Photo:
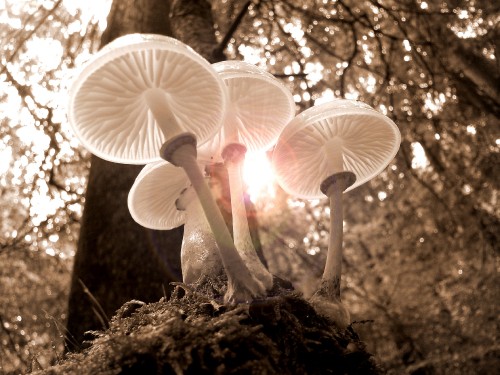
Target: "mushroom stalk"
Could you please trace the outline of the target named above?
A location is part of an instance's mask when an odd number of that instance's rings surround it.
[[[163,145],[160,151],[160,157],[176,166],[183,168],[197,195],[214,236],[219,250],[219,254],[228,278],[228,288],[224,298],[227,303],[248,302],[257,297],[263,296],[266,290],[262,283],[253,277],[236,249],[223,217],[197,164],[196,136],[190,133],[183,132],[170,108],[165,94],[160,90],[152,89],[145,94],[146,101],[167,140]]]
[[[225,270],[228,277],[228,289],[225,296],[225,301],[229,303],[248,302],[254,298],[265,295],[265,288],[260,281],[254,278],[245,264],[237,251],[219,208],[216,203],[206,182],[203,175],[198,166],[196,160],[196,139],[191,133],[184,133],[166,142],[161,149],[161,157],[172,164],[183,168],[187,175],[198,197],[208,221],[218,247],[220,256]]]
[[[220,258],[218,252],[216,242],[202,207],[192,187],[188,187],[180,195],[175,204],[177,209],[181,211],[185,211],[186,219],[181,250],[181,265],[183,282],[187,284],[193,283],[205,276],[213,278],[220,276],[223,271]]]
[[[341,301],[340,289],[342,257],[343,225],[343,205],[342,196],[344,191],[355,182],[355,175],[351,172],[346,171],[333,174],[322,182],[321,187],[322,192],[329,198],[330,204],[330,235],[326,263],[320,286],[311,299],[311,303],[315,306],[318,312],[328,317],[337,324],[340,328],[344,328],[348,326],[350,318],[348,310],[344,306]]]
[[[163,134],[167,140],[174,136],[181,134],[183,132],[170,108],[164,91],[160,89],[150,89],[144,93],[145,100]]]
[[[331,298],[340,300],[340,285],[342,261],[343,226],[343,202],[342,198],[343,190],[340,189],[338,185],[332,184],[326,193],[329,198],[330,208],[330,233],[328,249],[325,267],[322,280],[332,284],[333,286]]]
[[[232,143],[225,147],[222,154],[228,172],[230,191],[233,226],[233,236],[235,245],[237,250],[250,271],[264,286],[268,290],[272,288],[273,284],[273,276],[265,267],[260,260],[257,254],[251,238],[244,198],[244,192],[242,178],[242,167],[246,151],[246,147],[239,143]]]

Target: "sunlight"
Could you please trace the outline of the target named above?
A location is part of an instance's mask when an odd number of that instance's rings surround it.
[[[64,0],[64,7],[73,15],[77,15],[80,11],[80,21],[82,25],[80,29],[84,30],[88,24],[94,20],[98,23],[100,29],[103,30],[106,28],[107,22],[107,16],[110,10],[112,0]]]
[[[333,91],[329,88],[328,88],[320,94],[322,95],[316,99],[315,98],[314,105],[317,105],[331,101],[334,99],[335,99],[335,95]]]
[[[253,204],[259,200],[274,199],[276,192],[274,186],[274,180],[275,182],[274,173],[270,161],[265,152],[249,152],[246,154],[243,172],[243,179],[247,187],[247,191]]]
[[[9,170],[11,161],[12,159],[12,149],[9,145],[7,147],[0,149],[0,176],[4,175]]]
[[[243,61],[247,62],[251,64],[258,65],[265,62],[265,58],[264,60],[261,53],[261,50],[252,46],[248,46],[244,44],[241,44],[238,48],[239,53],[243,56]]]
[[[36,38],[36,37],[26,42],[26,59],[36,61],[39,67],[44,71],[50,71],[56,69],[60,64],[63,53],[63,47],[59,41],[51,38]]]
[[[364,77],[363,76],[359,77],[359,81],[361,85],[365,88],[367,92],[372,93],[374,93],[375,92],[377,80],[376,79],[373,75],[369,74],[368,76]]]
[[[413,169],[424,169],[429,166],[429,161],[426,156],[425,151],[421,144],[418,142],[413,142],[412,141],[411,146],[413,157],[411,163],[412,170]]]
[[[442,109],[444,104],[446,101],[446,97],[444,93],[441,93],[432,95],[431,93],[427,93],[426,96],[424,104],[424,108],[434,114],[438,114]]]

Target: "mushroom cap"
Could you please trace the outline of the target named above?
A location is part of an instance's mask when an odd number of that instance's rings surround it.
[[[144,94],[153,90],[164,95],[172,112],[183,131],[195,134],[198,144],[202,144],[219,131],[221,125],[226,102],[224,83],[208,62],[188,46],[175,39],[160,35],[148,34],[131,34],[116,39],[101,50],[84,66],[70,87],[69,120],[77,136],[85,147],[94,154],[109,161],[132,164],[143,164],[160,159],[159,150],[166,139],[147,104]]]
[[[356,176],[356,182],[344,191],[348,191],[368,181],[380,173],[394,157],[398,151],[401,139],[399,130],[392,120],[378,112],[368,105],[357,101],[342,99],[338,99],[308,109],[296,116],[284,130],[279,138],[273,154],[273,164],[277,180],[281,187],[290,194],[303,198],[310,199],[319,198],[324,196],[320,189],[321,182],[334,173],[328,160],[329,153],[326,148],[341,144],[343,170],[353,172]]]
[[[177,210],[175,202],[180,195],[182,191],[190,185],[188,178],[182,168],[178,168],[167,162],[162,160],[146,165],[141,171],[137,177],[128,195],[128,207],[132,217],[139,224],[147,228],[161,230],[168,230],[179,226],[185,223],[185,212]]]
[[[203,146],[199,152],[201,158],[205,160],[207,155],[221,162],[220,153],[226,144],[235,142],[230,136],[231,132],[237,132],[238,142],[244,144],[249,151],[266,150],[272,146],[285,126],[293,117],[295,113],[295,104],[291,92],[277,79],[271,74],[251,64],[240,61],[224,61],[212,65],[215,71],[217,71],[227,87],[227,105],[222,127],[218,134]]]

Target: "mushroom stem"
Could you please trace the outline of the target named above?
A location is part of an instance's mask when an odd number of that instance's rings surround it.
[[[231,143],[224,148],[222,155],[228,172],[230,191],[234,242],[237,250],[252,274],[264,285],[267,290],[271,289],[273,285],[273,276],[265,267],[260,260],[255,249],[250,233],[244,198],[244,192],[242,178],[242,166],[245,158],[246,148],[243,144],[237,143]]]
[[[150,89],[144,93],[144,98],[166,140],[169,139],[184,132],[179,125],[175,116],[171,110],[165,93],[162,89],[154,88],[155,89]]]
[[[343,226],[343,206],[342,195],[345,190],[354,183],[356,178],[354,173],[346,171],[333,174],[322,182],[321,187],[321,191],[330,199],[330,235],[326,263],[320,286],[311,299],[311,303],[315,306],[318,312],[328,317],[336,323],[338,327],[345,328],[349,323],[349,314],[347,310],[341,302],[340,289],[341,276],[342,254]]]
[[[340,284],[342,260],[343,224],[343,202],[342,197],[343,191],[338,184],[332,184],[326,193],[329,198],[330,208],[330,233],[328,249],[325,268],[323,273],[322,280],[333,281],[332,298],[340,300]]]
[[[160,152],[163,159],[175,165],[183,168],[187,175],[197,195],[214,236],[224,268],[228,277],[228,289],[224,297],[226,302],[230,303],[245,302],[249,302],[256,297],[264,296],[266,291],[261,282],[254,278],[245,264],[237,251],[219,208],[216,203],[205,180],[203,175],[198,166],[196,160],[196,140],[195,136],[189,133],[184,133],[167,141],[162,147]]]
[[[180,211],[185,211],[186,220],[184,226],[184,231],[181,252],[181,268],[184,283],[188,284],[197,282],[202,277],[216,278],[220,276],[223,271],[220,257],[218,253],[216,242],[200,202],[192,186],[185,189],[175,203],[176,207]]]

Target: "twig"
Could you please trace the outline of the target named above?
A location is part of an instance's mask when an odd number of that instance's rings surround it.
[[[237,16],[231,25],[226,34],[222,40],[219,44],[214,50],[214,56],[222,55],[225,48],[226,48],[229,42],[233,36],[235,32],[241,23],[249,8],[253,1],[248,1],[242,8]]]

